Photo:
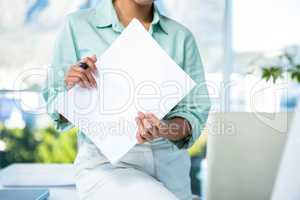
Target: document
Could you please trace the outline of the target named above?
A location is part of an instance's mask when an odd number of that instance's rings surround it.
[[[97,66],[99,74],[96,78],[98,86],[96,89],[86,89],[76,86],[65,93],[61,93],[57,98],[56,109],[61,114],[77,127],[96,145],[113,165],[120,160],[137,142],[136,138],[137,126],[135,121],[138,111],[145,112],[151,112],[161,119],[181,100],[189,93],[196,84],[168,55],[151,36],[137,19],[133,19],[120,35],[104,53],[98,58],[99,62]]]

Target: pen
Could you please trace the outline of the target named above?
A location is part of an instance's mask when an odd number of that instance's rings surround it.
[[[86,69],[90,67],[85,63],[83,62],[79,62],[79,67],[83,69]]]

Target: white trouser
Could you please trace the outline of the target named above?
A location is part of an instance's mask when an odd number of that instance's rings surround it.
[[[79,146],[79,151],[75,162],[75,166],[77,171],[76,180],[76,185],[80,198],[86,200],[118,200],[122,199],[139,200],[173,200],[177,199],[184,200],[191,200],[192,198],[189,173],[190,169],[190,160],[189,156],[185,150],[178,150],[171,145],[168,147],[156,147],[149,145],[137,145],[128,153],[123,157],[119,163],[115,165],[111,165],[95,146],[91,143],[84,141]]]

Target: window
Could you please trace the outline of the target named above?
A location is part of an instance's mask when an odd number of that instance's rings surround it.
[[[232,72],[238,74],[235,78],[239,77],[238,79],[240,84],[237,83],[231,94],[233,103],[231,104],[236,105],[238,101],[243,104],[238,108],[244,110],[249,110],[249,98],[252,98],[254,94],[249,94],[250,90],[257,89],[265,90],[258,99],[258,103],[259,111],[265,111],[272,112],[287,108],[293,108],[295,105],[295,96],[299,96],[299,93],[290,93],[288,98],[284,97],[287,89],[299,90],[299,85],[288,82],[288,79],[281,80],[275,85],[270,82],[261,81],[261,72],[263,67],[277,64],[279,55],[285,51],[291,49],[299,49],[295,51],[300,53],[300,27],[297,25],[300,18],[300,14],[298,11],[300,4],[299,0],[266,0],[262,1],[258,0],[238,0],[233,2],[233,37],[234,63]],[[240,91],[239,94],[233,91]]]
[[[192,32],[196,39],[202,57],[206,72],[222,72],[224,52],[223,49],[224,37],[223,22],[225,1],[215,0],[191,0],[187,1],[177,0],[162,0],[157,2],[163,14],[169,17],[178,21],[189,28]]]

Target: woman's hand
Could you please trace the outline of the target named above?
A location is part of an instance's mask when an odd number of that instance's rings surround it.
[[[68,89],[69,89],[78,84],[82,87],[85,88],[96,88],[97,86],[97,84],[93,74],[96,75],[97,71],[96,65],[95,64],[97,61],[97,59],[95,55],[92,55],[94,56],[84,58],[81,62],[82,62],[86,63],[89,67],[87,69],[83,69],[77,64],[72,65],[69,70],[65,76],[65,83]]]
[[[160,137],[175,141],[180,140],[186,137],[191,134],[191,127],[189,123],[183,118],[177,117],[172,119],[168,121],[160,121],[155,115],[151,113],[147,113],[145,114],[141,112],[139,112],[137,117],[136,118],[136,122],[138,126],[138,130],[136,136],[137,139],[139,144],[141,144],[147,141],[150,141],[156,138]]]

